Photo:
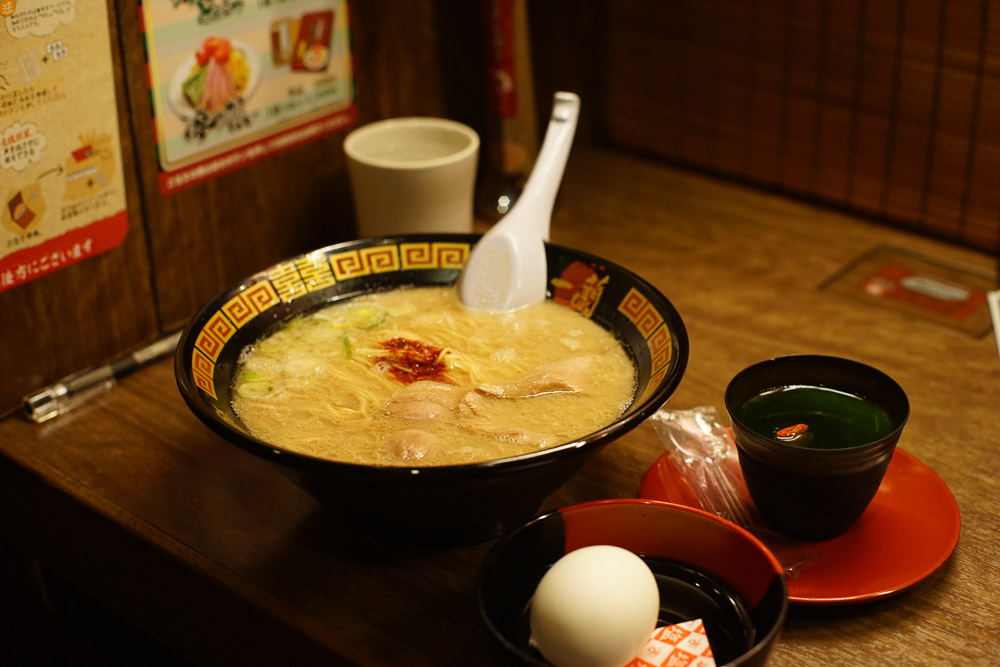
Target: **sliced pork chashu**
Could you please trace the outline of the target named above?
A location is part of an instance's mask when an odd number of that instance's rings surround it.
[[[540,448],[557,444],[564,439],[556,434],[532,431],[509,425],[510,419],[498,412],[495,399],[480,395],[475,391],[469,391],[458,406],[459,423],[465,428],[509,442],[520,444],[529,444]]]
[[[391,397],[385,407],[385,412],[388,416],[409,421],[433,421],[446,417],[459,403],[467,390],[449,384],[432,381],[418,381],[403,388]]]
[[[483,384],[476,387],[478,393],[496,398],[527,398],[552,393],[578,393],[590,390],[589,371],[595,360],[594,355],[582,355],[550,363],[523,378],[510,382],[494,384]]]

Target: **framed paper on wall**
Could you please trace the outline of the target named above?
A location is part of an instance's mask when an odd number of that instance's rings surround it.
[[[127,216],[108,13],[106,0],[0,0],[0,293],[121,245],[127,233]]]
[[[160,191],[166,194],[222,174],[356,123],[350,41],[350,18],[345,0],[143,0],[143,16],[159,168]]]

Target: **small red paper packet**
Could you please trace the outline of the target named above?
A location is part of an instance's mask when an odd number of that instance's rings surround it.
[[[623,667],[715,667],[716,665],[701,618],[673,625],[660,627],[653,631],[640,652]]]

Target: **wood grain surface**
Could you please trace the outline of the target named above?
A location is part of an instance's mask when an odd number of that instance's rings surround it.
[[[198,664],[296,664],[433,665],[494,664],[475,608],[474,582],[488,545],[440,553],[390,549],[348,532],[332,509],[321,506],[268,464],[220,439],[195,419],[175,389],[171,362],[166,359],[124,379],[115,390],[46,425],[36,426],[15,415],[0,421],[0,528],[2,536]],[[995,526],[1000,507],[1000,463],[995,455],[995,395],[1000,382],[1000,360],[992,337],[974,337],[818,288],[852,259],[878,244],[890,244],[994,276],[995,260],[985,254],[602,150],[580,150],[572,154],[552,225],[552,242],[587,250],[630,268],[662,290],[681,312],[691,341],[687,373],[667,406],[673,410],[712,404],[722,412],[722,391],[737,370],[769,356],[800,352],[841,354],[875,365],[895,378],[910,395],[912,414],[899,445],[932,468],[952,490],[962,511],[962,536],[955,552],[944,566],[907,591],[879,602],[832,608],[793,608],[772,657],[771,665],[888,664],[995,664],[1000,654],[1000,538]],[[543,505],[542,510],[591,499],[635,496],[641,476],[664,450],[648,422],[610,445]]]

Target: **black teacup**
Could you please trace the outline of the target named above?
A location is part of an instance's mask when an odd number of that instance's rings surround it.
[[[860,518],[879,488],[910,411],[906,393],[891,377],[873,367],[849,359],[818,355],[794,355],[765,360],[743,370],[734,377],[725,391],[725,402],[731,420],[741,468],[751,497],[765,522],[783,535],[805,541],[819,541],[838,537]]]

